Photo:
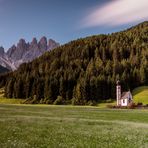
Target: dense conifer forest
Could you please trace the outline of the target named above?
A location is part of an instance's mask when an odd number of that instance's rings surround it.
[[[19,98],[26,99],[30,103],[62,104],[66,104],[70,103],[78,105],[90,104],[94,104],[100,101],[110,99],[110,98],[115,99],[115,94],[116,80],[120,79],[122,86],[122,91],[131,90],[138,86],[144,85],[148,85],[148,21],[140,24],[125,31],[120,32],[107,35],[98,35],[76,40],[64,45],[57,48],[52,51],[46,53],[42,56],[34,61],[27,64],[23,64],[17,69],[19,70],[1,76],[0,86],[3,87],[5,86],[5,96],[9,98]]]

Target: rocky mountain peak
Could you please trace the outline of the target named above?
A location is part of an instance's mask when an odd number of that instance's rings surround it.
[[[0,50],[0,56],[3,55],[4,55],[5,51],[4,53],[4,49],[1,45]]]
[[[6,54],[9,56],[7,57],[11,57],[11,56],[14,52],[16,50],[16,46],[14,45],[10,48],[9,48]]]
[[[26,44],[26,43],[25,39],[21,38],[19,41],[19,44]]]
[[[25,40],[24,39],[20,39],[18,44],[17,45],[17,49],[21,49],[20,50],[23,48],[26,49],[27,48],[27,44]]]
[[[50,42],[48,42],[48,47],[47,44],[47,39],[44,35],[40,40],[39,43],[36,38],[33,38],[31,43],[26,43],[25,39],[20,39],[18,43],[17,42],[17,46],[13,45],[12,47],[8,49],[7,53],[4,52],[4,48],[2,47],[0,47],[0,55],[4,54],[4,56],[0,56],[4,59],[0,59],[0,65],[1,65],[10,69],[14,70],[19,67],[19,65],[25,62],[29,62],[36,58],[40,56],[48,50],[50,50],[60,45],[53,40],[50,40]]]
[[[49,39],[48,42],[48,50],[54,49],[55,48],[59,46],[60,46],[60,44],[51,39]]]
[[[33,38],[31,44],[32,45],[37,45],[38,43],[36,38]]]
[[[35,50],[38,50],[38,42],[36,38],[33,38],[32,41],[29,46],[29,50],[33,50],[31,49]]]
[[[42,43],[47,44],[47,39],[44,35],[40,40],[39,43]]]
[[[20,39],[16,47],[15,45],[11,47],[8,51],[8,57],[14,60],[14,61],[21,60],[23,55],[28,49],[28,45],[24,39]]]
[[[47,39],[44,35],[40,40],[38,44],[40,50],[46,51],[47,49]]]

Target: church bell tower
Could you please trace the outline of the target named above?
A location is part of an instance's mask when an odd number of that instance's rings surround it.
[[[121,104],[121,88],[120,81],[118,79],[116,86],[116,94],[117,106],[120,106]]]

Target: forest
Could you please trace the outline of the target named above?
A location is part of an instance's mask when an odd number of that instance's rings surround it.
[[[94,104],[101,101],[111,99],[115,99],[116,83],[117,79],[121,81],[123,91],[132,90],[137,87],[144,85],[148,85],[148,22],[145,22],[124,31],[119,32],[106,35],[97,35],[76,40],[72,41],[53,50],[49,52],[47,52],[42,56],[29,63],[22,64],[16,71],[7,73],[0,76],[0,87],[5,87],[5,96],[9,98],[17,98],[26,99],[26,103],[56,104],[64,104],[85,105]]]

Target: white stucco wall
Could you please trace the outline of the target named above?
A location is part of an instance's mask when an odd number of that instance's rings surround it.
[[[121,99],[121,106],[127,106],[128,104],[128,99],[127,98],[125,99]]]

